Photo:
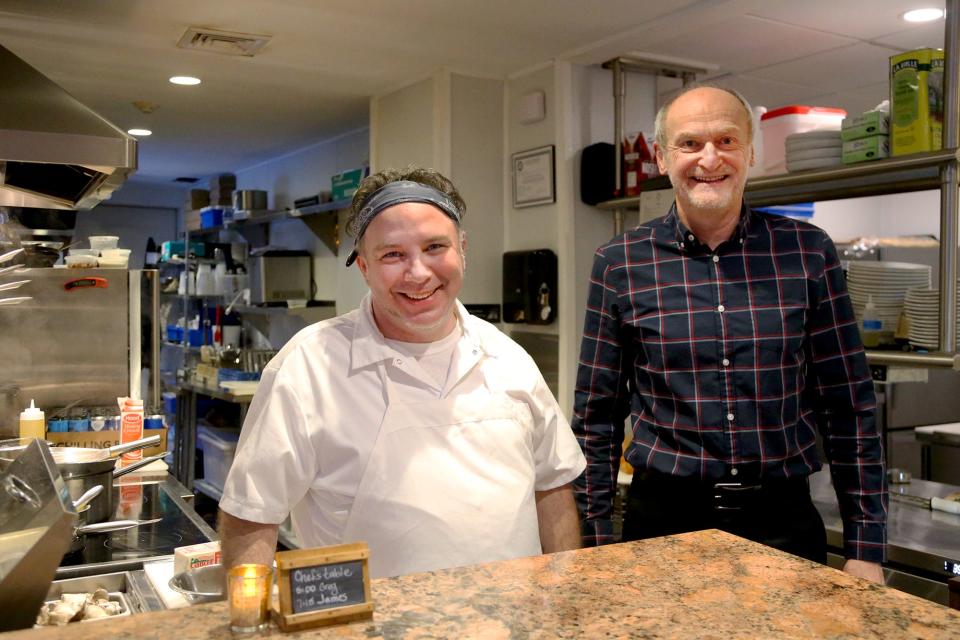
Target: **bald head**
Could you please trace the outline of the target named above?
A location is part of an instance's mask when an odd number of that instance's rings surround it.
[[[735,90],[708,84],[693,83],[684,87],[660,108],[655,118],[655,141],[663,149],[666,145],[668,135],[667,128],[668,124],[667,119],[672,106],[686,96],[694,92],[719,92],[728,96],[734,100],[731,105],[742,110],[746,120],[748,136],[748,142],[752,144],[754,133],[752,111],[748,102],[740,93]],[[722,100],[725,96],[717,96]]]

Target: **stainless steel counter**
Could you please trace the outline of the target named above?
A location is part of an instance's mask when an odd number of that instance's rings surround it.
[[[960,563],[960,516],[927,509],[912,503],[898,501],[891,495],[895,493],[923,498],[944,497],[953,492],[960,491],[960,487],[929,481],[914,479],[909,484],[890,485],[891,498],[889,506],[888,533],[888,585],[945,604],[948,597],[946,581],[955,575],[945,569],[945,562]],[[827,466],[822,471],[811,476],[811,494],[826,526],[828,544],[838,557],[843,555],[842,526],[835,493]]]

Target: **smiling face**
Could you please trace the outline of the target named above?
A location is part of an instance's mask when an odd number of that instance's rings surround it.
[[[362,238],[357,264],[371,292],[373,312],[378,327],[385,338],[408,342],[432,342],[447,336],[456,326],[455,300],[463,284],[465,243],[456,224],[436,207],[425,203],[411,202],[398,204],[382,211],[371,221]]]
[[[752,142],[749,138],[750,115],[736,97],[725,91],[714,88],[699,88],[682,95],[670,106],[665,119],[665,148],[656,147],[657,162],[661,173],[668,175],[674,188],[678,210],[684,219],[709,217],[722,219],[739,214],[748,168],[754,163]]]

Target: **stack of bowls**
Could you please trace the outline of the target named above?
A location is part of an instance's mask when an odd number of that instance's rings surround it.
[[[830,167],[842,165],[842,145],[841,134],[839,130],[816,130],[789,135],[785,138],[785,154],[787,170],[791,172]]]
[[[847,276],[848,289],[858,323],[862,321],[864,308],[871,299],[882,324],[881,332],[891,334],[896,330],[903,307],[907,291],[912,288],[930,288],[932,268],[928,265],[911,263],[876,261],[850,261]]]

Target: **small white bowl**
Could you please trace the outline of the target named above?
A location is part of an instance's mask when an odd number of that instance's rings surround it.
[[[118,236],[90,236],[89,241],[91,249],[95,251],[100,251],[112,249],[116,249],[118,244],[119,238]]]

